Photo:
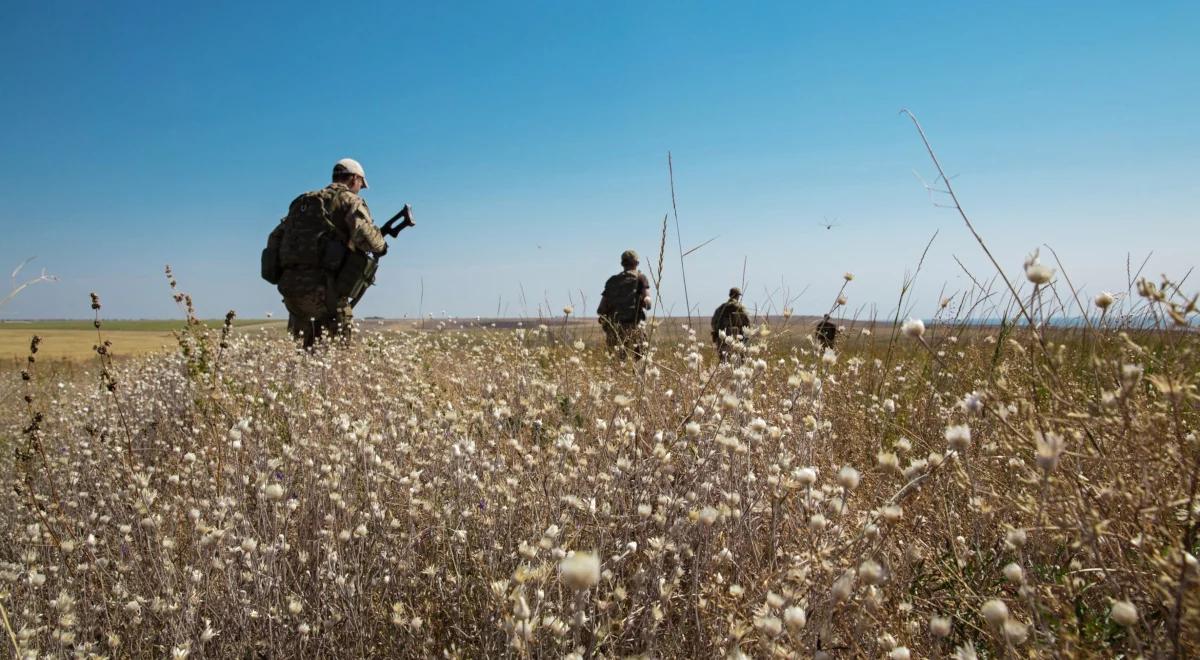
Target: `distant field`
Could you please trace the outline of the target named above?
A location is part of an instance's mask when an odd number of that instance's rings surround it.
[[[95,329],[91,319],[69,319],[60,320],[0,321],[0,330],[40,331],[45,330],[84,330],[94,333]],[[102,320],[102,328],[106,331],[170,332],[185,327],[185,321],[181,319],[153,319],[149,320]],[[255,326],[274,322],[269,320],[257,319],[236,319],[234,323],[235,327]],[[224,324],[223,319],[211,319],[202,321],[210,327],[218,328]]]
[[[42,338],[38,356],[49,359],[85,360],[95,356],[93,348],[98,342],[97,333],[91,321],[75,320],[55,320],[51,321],[0,322],[0,361],[6,362],[27,357],[31,337],[36,334]],[[173,331],[184,327],[183,321],[165,320],[138,320],[134,321],[105,321],[102,325],[102,337],[112,343],[111,353],[118,358],[170,350],[176,346]],[[235,326],[241,328],[269,325],[283,327],[283,321],[249,320],[235,321]],[[214,328],[222,326],[222,320],[207,320],[206,324]]]

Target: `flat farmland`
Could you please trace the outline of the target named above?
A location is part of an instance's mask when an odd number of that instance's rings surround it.
[[[0,322],[0,361],[22,360],[28,355],[31,337],[37,334],[42,340],[39,349],[39,356],[46,359],[85,360],[95,356],[94,347],[100,341],[106,340],[111,342],[110,352],[117,358],[137,356],[168,351],[177,347],[174,333],[184,327],[184,322],[172,320],[144,320],[104,321],[100,336],[90,320],[52,320],[44,321]],[[264,320],[235,321],[235,327],[242,329],[264,326],[283,328],[285,322]],[[210,327],[219,328],[223,322],[218,319],[203,322]]]

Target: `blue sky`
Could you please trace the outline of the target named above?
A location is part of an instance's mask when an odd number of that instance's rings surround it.
[[[398,238],[358,315],[529,315],[585,300],[590,313],[621,251],[632,246],[653,262],[662,218],[671,209],[665,154],[672,151],[684,248],[721,236],[686,261],[691,303],[709,312],[746,273],[747,303],[764,307],[791,292],[797,313],[824,312],[848,270],[850,309],[886,314],[929,237],[940,230],[918,284],[916,314],[932,314],[940,291],[962,289],[967,281],[953,258],[984,274],[987,261],[953,212],[934,207],[912,171],[931,179],[932,169],[901,107],[917,112],[951,174],[964,204],[997,257],[1016,274],[1026,253],[1045,242],[1059,251],[1076,286],[1124,290],[1126,254],[1139,261],[1153,250],[1148,272],[1181,275],[1196,263],[1200,188],[1200,3],[746,3],[648,2],[432,3],[107,3],[11,3],[0,31],[5,101],[0,107],[0,171],[10,197],[0,207],[0,267],[31,257],[62,280],[28,290],[2,310],[0,318],[88,317],[88,291],[100,292],[110,318],[176,316],[161,270],[169,262],[204,315],[282,313],[277,293],[258,277],[258,251],[294,195],[325,184],[333,161],[349,155],[362,161],[373,187],[364,194],[380,222],[409,201],[420,224]],[[684,313],[675,233],[671,233],[663,289],[668,308]],[[839,219],[832,231],[817,226],[824,216]]]

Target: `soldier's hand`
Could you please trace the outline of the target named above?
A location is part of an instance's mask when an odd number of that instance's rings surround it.
[[[387,254],[389,248],[388,247],[387,243],[384,243],[383,249],[380,251],[375,253],[376,257],[381,257]]]

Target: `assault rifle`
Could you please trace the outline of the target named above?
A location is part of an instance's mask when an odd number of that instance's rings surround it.
[[[352,309],[359,302],[369,287],[374,284],[379,259],[386,254],[386,251],[374,257],[360,252],[351,252],[338,278],[353,279],[349,286],[347,295]],[[381,234],[395,238],[405,228],[415,226],[410,205],[405,204],[403,208],[380,227]]]
[[[403,208],[396,214],[392,217],[380,228],[380,232],[384,235],[396,238],[400,231],[408,227],[415,226],[415,221],[413,220],[411,206],[406,203]],[[402,220],[401,224],[394,224],[398,220]]]

